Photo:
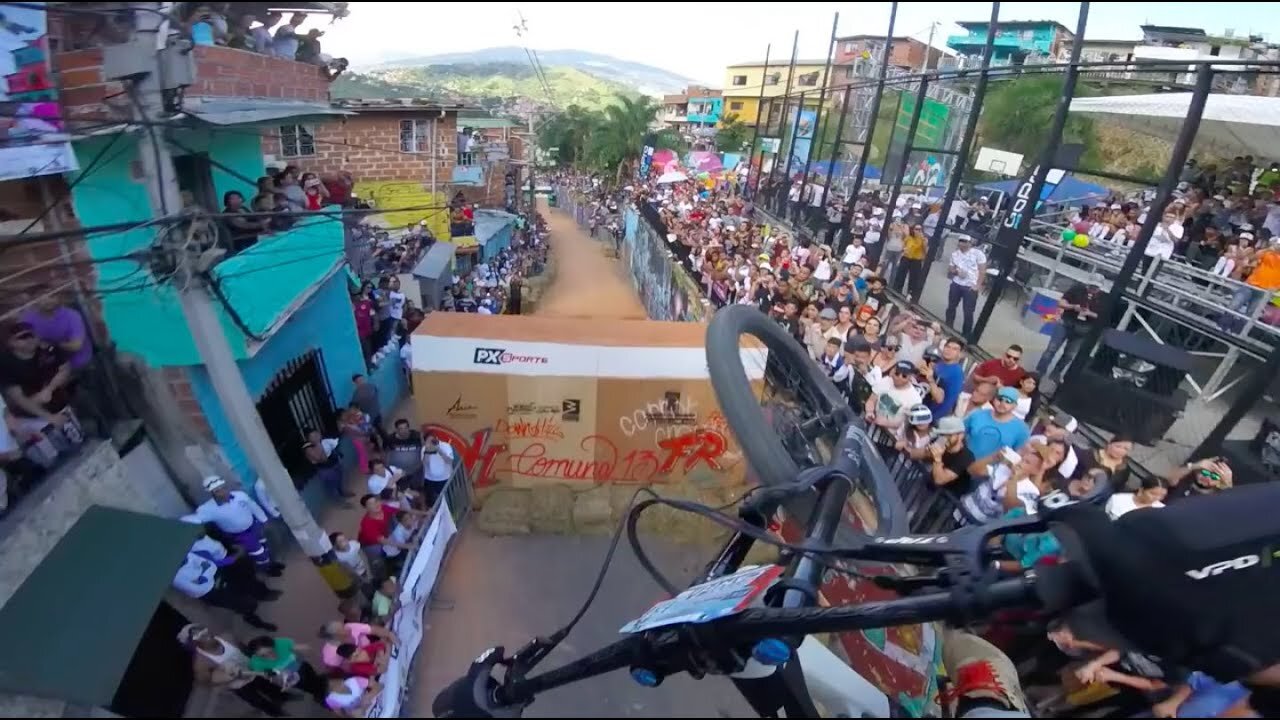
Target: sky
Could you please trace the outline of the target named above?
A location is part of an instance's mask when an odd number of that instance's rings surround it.
[[[885,33],[891,2],[652,3],[509,3],[503,2],[425,3],[352,2],[350,17],[325,25],[324,52],[349,58],[355,67],[400,58],[528,43],[535,50],[572,49],[590,51],[660,67],[717,88],[723,84],[726,64],[763,60],[766,46],[773,44],[772,57],[789,57],[794,31],[799,30],[799,54],[803,57],[826,57],[833,14],[840,11],[840,35]],[[1198,27],[1214,34],[1233,29],[1237,36],[1255,33],[1280,42],[1280,2],[1229,2],[1221,3],[1093,2],[1086,37],[1094,39],[1138,39],[1142,23]],[[927,39],[935,21],[934,45],[945,47],[946,36],[962,32],[953,22],[990,19],[990,2],[900,2],[895,34]],[[1071,28],[1076,27],[1079,2],[1005,2],[1000,13],[1005,20],[1056,20]],[[514,31],[518,15],[523,13],[528,29],[523,40]]]

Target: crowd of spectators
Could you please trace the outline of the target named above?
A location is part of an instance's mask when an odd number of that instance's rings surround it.
[[[981,525],[1001,518],[1036,513],[1040,497],[1055,491],[1102,505],[1113,519],[1133,511],[1156,512],[1167,503],[1232,487],[1232,469],[1222,457],[1204,458],[1176,468],[1164,477],[1139,477],[1130,466],[1131,439],[1118,433],[1096,448],[1078,438],[1077,420],[1046,405],[1040,395],[1041,374],[1023,367],[1023,349],[1017,345],[965,372],[965,341],[890,301],[884,290],[891,285],[917,295],[930,240],[940,216],[937,203],[907,195],[890,206],[879,192],[866,192],[851,209],[839,198],[810,205],[797,186],[765,187],[765,192],[789,192],[790,216],[817,226],[799,237],[757,219],[752,202],[720,187],[645,181],[631,186],[634,200],[717,308],[730,303],[752,304],[778,322],[820,364],[852,408],[862,414],[900,483],[909,484],[917,507],[912,519],[916,532],[940,532],[961,525]],[[1166,713],[1202,706],[1200,701],[1221,691],[1229,706],[1245,698],[1235,687],[1226,689],[1205,678],[1171,673],[1091,634],[1092,626],[1074,614],[1065,623],[1046,628],[1030,646],[1005,643],[1004,650],[1019,659],[1041,653],[1036,670],[1053,669],[1053,690],[1060,691],[1063,671],[1079,685],[1097,684],[1111,704]],[[1255,177],[1254,201],[1206,200],[1193,177],[1175,202],[1179,238],[1226,233],[1269,241],[1275,231],[1265,227],[1272,210],[1259,208],[1259,198],[1272,196],[1267,180],[1280,181],[1280,166]],[[986,271],[986,258],[967,236],[946,260],[951,287],[947,324],[962,307],[967,330]],[[1061,547],[1051,532],[1006,538],[997,571],[1011,574],[1060,560]],[[1067,293],[1073,323],[1083,327],[1097,318],[1099,281],[1090,279]],[[1269,249],[1254,253],[1239,275],[1261,290],[1268,289],[1255,275],[1280,274],[1280,257]],[[980,227],[993,221],[986,202],[960,203],[948,225]],[[1068,364],[1074,351],[1069,335],[1057,372]],[[1114,211],[1137,220],[1143,208],[1119,206]],[[850,237],[840,238],[846,221]]]
[[[443,298],[443,310],[484,314],[521,314],[526,279],[542,274],[545,269],[549,249],[545,220],[535,212],[533,224],[525,214],[518,215],[510,246],[488,257],[483,257],[471,269],[453,273],[448,291]]]
[[[335,58],[322,52],[320,39],[325,33],[315,27],[302,34],[298,30],[308,17],[308,13],[294,12],[286,23],[282,12],[270,11],[260,18],[251,13],[241,12],[233,3],[196,4],[185,18],[184,31],[194,45],[219,45],[324,67],[331,80],[347,68],[348,62],[343,58]]]

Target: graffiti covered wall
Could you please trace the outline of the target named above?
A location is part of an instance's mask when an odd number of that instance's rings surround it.
[[[635,208],[628,208],[624,218],[625,231],[623,257],[635,288],[645,306],[650,319],[672,321],[701,321],[706,316],[701,291],[673,255],[673,248],[649,219],[641,216]]]

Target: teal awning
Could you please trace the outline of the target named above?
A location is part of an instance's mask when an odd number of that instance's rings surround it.
[[[0,690],[70,702],[91,707],[109,706],[142,636],[200,528],[179,521],[94,505],[76,522],[0,610],[0,647],[7,648],[0,656]]]

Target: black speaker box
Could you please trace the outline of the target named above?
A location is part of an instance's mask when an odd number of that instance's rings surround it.
[[[1130,434],[1139,443],[1149,445],[1165,435],[1189,400],[1189,395],[1179,387],[1192,365],[1192,356],[1184,350],[1160,344],[1139,335],[1107,329],[1091,362],[1080,375],[1056,394],[1054,402],[1078,420],[1114,433]],[[1142,360],[1156,366],[1146,374],[1146,383],[1140,387],[1126,380],[1115,378],[1116,368],[1123,370],[1135,360]]]

